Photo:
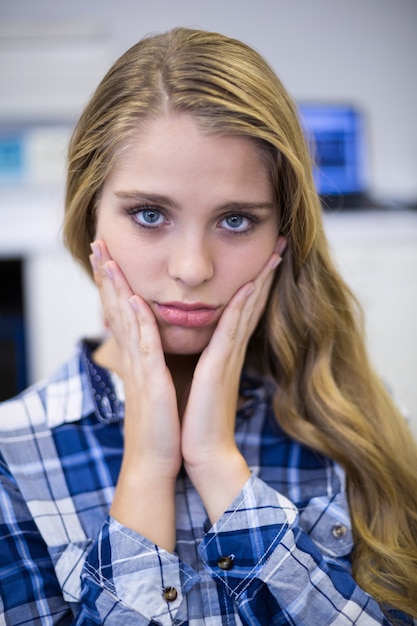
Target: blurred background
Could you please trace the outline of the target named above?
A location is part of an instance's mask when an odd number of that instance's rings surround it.
[[[76,118],[109,65],[142,36],[180,25],[219,31],[243,40],[257,49],[271,64],[299,105],[306,132],[316,138],[320,173],[316,183],[322,186],[325,223],[339,269],[360,299],[366,314],[368,343],[374,363],[417,432],[417,278],[417,1],[413,0],[213,0],[209,4],[188,0],[119,0],[115,2],[108,0],[0,0],[0,399],[9,397],[26,385],[49,374],[70,355],[78,338],[102,333],[101,311],[94,287],[61,246],[61,229],[66,146]]]

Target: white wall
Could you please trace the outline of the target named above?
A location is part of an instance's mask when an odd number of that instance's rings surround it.
[[[77,23],[79,32],[91,31],[96,34],[94,51],[79,36],[78,55],[73,54],[73,68],[78,58],[77,72],[71,76],[60,57],[61,71],[53,75],[53,88],[48,96],[51,106],[63,93],[76,113],[110,61],[145,34],[179,25],[194,26],[221,31],[244,40],[262,52],[280,75],[296,99],[314,99],[347,100],[356,103],[369,113],[372,148],[372,190],[378,195],[416,202],[417,196],[417,126],[416,122],[417,100],[416,62],[417,56],[417,0],[255,0],[213,0],[206,2],[191,0],[72,0],[68,3],[48,0],[0,0],[0,28],[10,29],[10,23],[24,20],[33,36],[53,24],[69,28]],[[28,105],[39,96],[37,84],[45,90],[41,67],[36,67],[35,43],[28,38],[28,45],[32,47],[32,62],[28,64],[26,99]]]
[[[417,329],[416,325],[417,287],[416,273],[417,265],[417,211],[384,212],[366,211],[359,214],[350,212],[325,215],[325,225],[336,262],[343,276],[359,299],[365,313],[367,343],[374,367],[387,385],[399,406],[410,421],[414,432],[417,437],[417,387],[415,383],[417,371]]]

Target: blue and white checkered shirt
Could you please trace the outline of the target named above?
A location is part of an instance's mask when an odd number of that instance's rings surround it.
[[[121,463],[123,447],[123,389],[119,379],[93,364],[90,343],[82,342],[73,358],[51,380],[37,385],[0,407],[0,623],[12,626],[39,624],[115,625],[264,626],[291,624],[314,626],[390,624],[378,604],[357,585],[351,575],[350,557],[353,545],[342,470],[335,463],[289,439],[278,426],[271,407],[271,390],[263,381],[242,377],[241,393],[247,400],[237,414],[236,440],[253,474],[235,501],[214,526],[210,526],[202,502],[185,473],[179,474],[176,493],[177,541],[175,553],[169,553],[108,516]],[[413,620],[397,613],[401,624],[414,624]]]

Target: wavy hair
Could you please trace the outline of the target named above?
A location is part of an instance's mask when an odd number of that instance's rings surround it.
[[[417,448],[407,426],[369,363],[366,353],[361,308],[331,261],[322,222],[321,207],[313,184],[311,158],[298,117],[297,108],[272,69],[256,51],[239,41],[215,33],[181,28],[145,38],[127,51],[109,70],[85,109],[74,132],[69,151],[64,238],[67,246],[90,274],[89,253],[95,230],[95,208],[105,180],[117,160],[118,151],[149,119],[170,111],[192,115],[204,132],[245,136],[256,142],[267,161],[275,192],[281,232],[289,240],[284,261],[276,274],[265,312],[251,340],[247,356],[264,373],[276,382],[274,405],[277,420],[291,437],[337,461],[346,470],[348,495],[354,535],[353,574],[359,585],[381,603],[417,617]]]

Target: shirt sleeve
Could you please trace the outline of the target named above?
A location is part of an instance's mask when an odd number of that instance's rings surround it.
[[[52,624],[68,625],[76,624],[71,604],[64,601],[61,588],[56,576],[52,560],[45,544],[14,480],[9,474],[4,464],[0,461],[0,623],[9,626]]]
[[[330,625],[345,626],[354,624],[358,626],[389,625],[390,621],[383,613],[378,603],[356,584],[345,559],[325,558],[313,540],[299,525],[299,513],[294,504],[253,475],[230,508],[209,531],[200,547],[201,556],[215,581],[235,600],[243,624],[265,626],[272,624],[311,624],[314,615],[314,622],[323,626]],[[395,613],[400,624],[415,624],[414,620],[402,614]]]
[[[174,554],[167,552],[110,517],[103,526],[97,540],[88,555],[82,576],[84,610],[97,611],[101,620],[109,626],[119,626],[124,623],[130,623],[129,616],[135,618],[134,625],[141,626],[156,624],[163,626],[170,626],[174,623],[186,623],[186,594],[198,579],[197,574]]]
[[[135,624],[135,626],[171,626],[176,618],[178,623],[187,623],[185,595],[197,579],[197,574],[185,564],[180,562],[177,556],[159,548],[141,536],[126,528],[110,517],[103,524],[95,541],[64,546],[60,549],[48,549],[14,480],[4,463],[0,461],[0,623],[6,626],[41,625],[79,626]]]

